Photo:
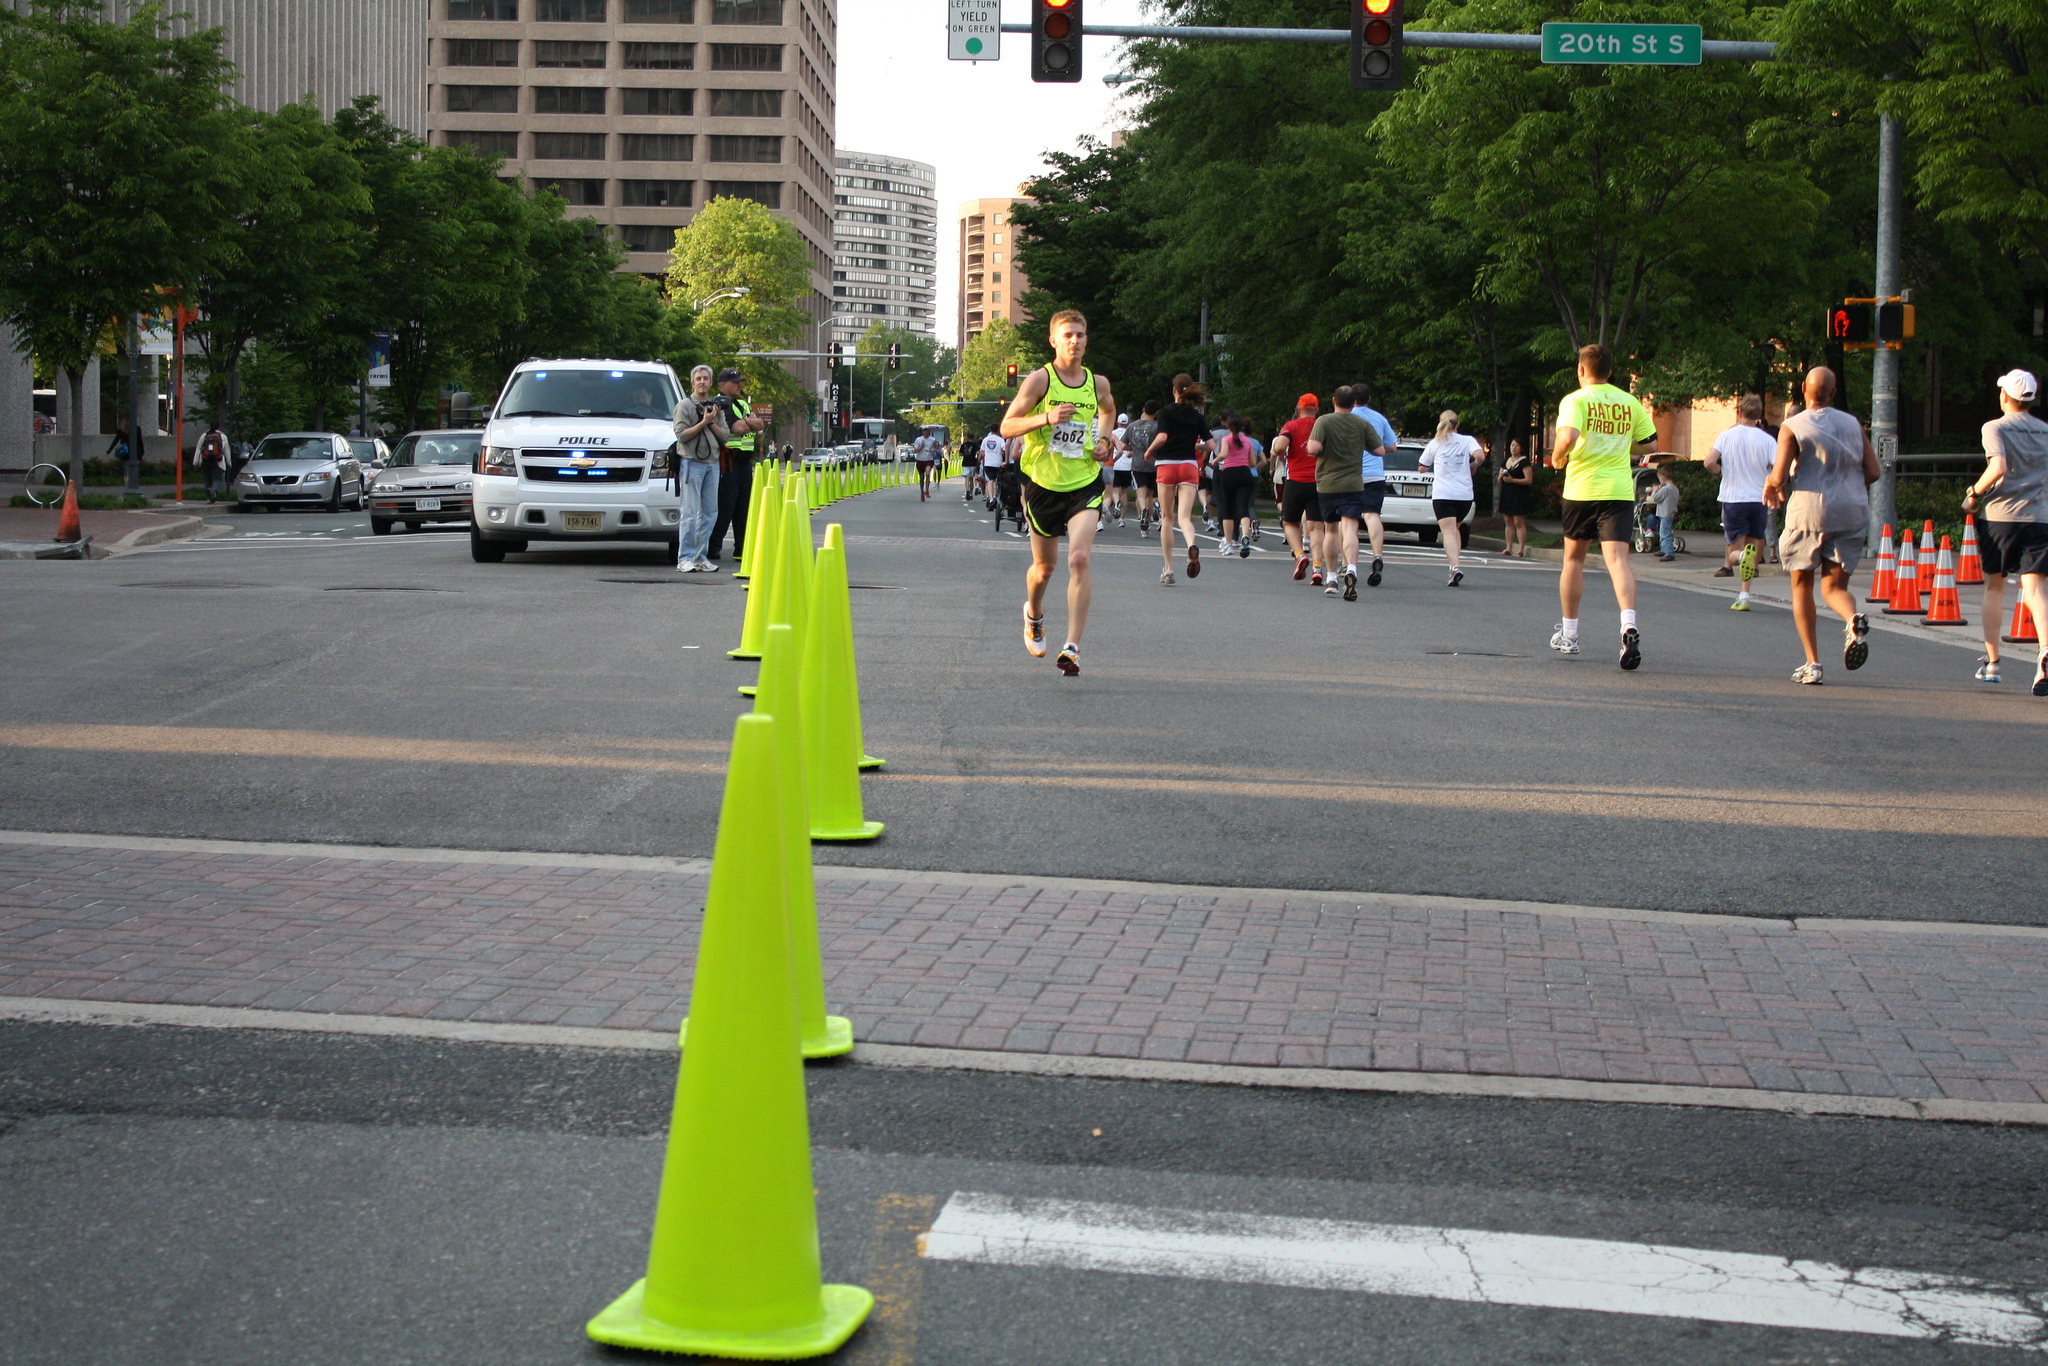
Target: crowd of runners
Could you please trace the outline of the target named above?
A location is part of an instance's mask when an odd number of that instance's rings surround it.
[[[1337,387],[1326,410],[1320,395],[1305,392],[1268,447],[1236,413],[1211,422],[1203,386],[1185,373],[1172,379],[1170,403],[1148,400],[1134,415],[1117,411],[1109,379],[1086,368],[1087,320],[1069,309],[1050,320],[1053,361],[1026,375],[998,426],[962,446],[964,499],[1018,518],[1032,545],[1021,635],[1034,658],[1049,653],[1043,601],[1067,542],[1066,632],[1055,661],[1065,675],[1076,676],[1092,593],[1091,551],[1099,530],[1122,527],[1135,511],[1139,535],[1159,534],[1162,587],[1203,573],[1196,513],[1224,556],[1247,557],[1261,535],[1254,495],[1269,477],[1296,579],[1349,602],[1384,578],[1386,459],[1398,438],[1364,381]],[[1868,487],[1880,477],[1879,463],[1860,421],[1834,405],[1836,376],[1821,366],[1804,376],[1801,399],[1771,438],[1757,395],[1739,400],[1737,424],[1717,440],[1706,467],[1719,476],[1727,556],[1719,573],[1740,581],[1734,609],[1748,611],[1772,511],[1783,517],[1775,552],[1790,578],[1794,623],[1805,658],[1792,681],[1813,686],[1823,682],[1816,591],[1842,621],[1841,666],[1858,670],[1870,656],[1870,629],[1849,588],[1868,530]],[[1578,389],[1561,400],[1548,465],[1563,472],[1560,614],[1549,645],[1563,656],[1581,654],[1586,559],[1598,544],[1614,601],[1616,663],[1636,671],[1644,658],[1631,556],[1638,515],[1637,462],[1655,450],[1656,426],[1644,403],[1611,382],[1613,360],[1605,346],[1588,345],[1577,353]],[[1993,684],[2000,679],[1999,631],[2006,575],[2015,575],[2034,622],[2048,627],[2048,425],[2034,415],[2036,377],[2017,369],[1998,380],[2002,417],[1983,427],[1986,468],[1963,501],[1980,525],[1986,652],[1975,676]],[[1459,548],[1487,451],[1445,410],[1416,463],[1430,474],[1448,588],[1464,585]],[[1534,464],[1516,442],[1503,462],[1500,501],[1508,556],[1527,556],[1527,523]],[[2048,638],[2033,670],[2033,695],[2048,697]],[[1654,496],[1668,526],[1677,495],[1667,487]],[[1661,559],[1673,559],[1667,528]]]

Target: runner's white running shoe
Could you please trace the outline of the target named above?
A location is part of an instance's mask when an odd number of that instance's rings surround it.
[[[1619,657],[1619,667],[1625,671],[1633,671],[1641,664],[1640,633],[1635,627],[1627,627],[1621,633],[1622,642]]]
[[[1550,648],[1562,654],[1569,655],[1576,655],[1581,651],[1577,636],[1566,637],[1561,623],[1550,639]]]
[[[1868,641],[1869,629],[1867,617],[1856,613],[1846,625],[1843,660],[1845,669],[1851,671],[1861,668],[1868,659],[1869,651]]]
[[[1817,663],[1805,663],[1798,667],[1791,676],[1791,680],[1799,684],[1819,686],[1823,684],[1823,668]]]

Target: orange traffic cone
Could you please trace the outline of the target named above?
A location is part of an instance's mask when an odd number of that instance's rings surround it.
[[[1931,597],[1933,572],[1935,561],[1935,536],[1932,520],[1928,519],[1924,524],[1918,551],[1919,574],[1918,585],[1921,597],[1921,611],[1926,612]]]
[[[2023,599],[2015,603],[2014,613],[2008,634],[2003,635],[2001,639],[2007,643],[2039,644],[2036,626]]]
[[[1892,596],[1883,613],[1889,615],[1923,615],[1925,610],[1922,604],[1916,552],[1911,532],[1901,535]]]
[[[1933,579],[1930,611],[1920,624],[1924,626],[1948,626],[1969,624],[1961,614],[1959,594],[1955,579],[1950,539],[1943,535],[1936,559]]]
[[[58,532],[54,540],[60,543],[75,543],[83,539],[77,497],[77,487],[75,481],[67,481],[66,490],[62,506]]]
[[[1883,528],[1877,559],[1875,574],[1867,601],[1873,603],[1888,603],[1895,589],[1896,561],[1892,527],[1887,523]]]
[[[1957,585],[1980,585],[1985,581],[1973,517],[1966,512],[1956,574]]]

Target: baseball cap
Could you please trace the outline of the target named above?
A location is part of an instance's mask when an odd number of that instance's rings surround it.
[[[2038,395],[2038,382],[2035,375],[2022,369],[2014,369],[1999,377],[1997,384],[2002,391],[2017,401],[2031,403]]]
[[[1128,415],[1120,412],[1117,416],[1117,422],[1121,425],[1129,423]]]
[[[1317,395],[1313,393],[1304,393],[1297,400],[1297,407],[1319,408],[1319,400]]]
[[[716,378],[716,382],[720,383],[729,382],[744,382],[744,377],[741,372],[735,369],[728,368],[719,372]]]

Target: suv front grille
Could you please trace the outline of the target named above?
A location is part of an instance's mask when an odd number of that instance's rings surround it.
[[[615,484],[640,482],[644,472],[645,465],[599,465],[581,468],[527,461],[521,464],[521,477],[529,481],[574,483],[581,484],[598,483]]]

